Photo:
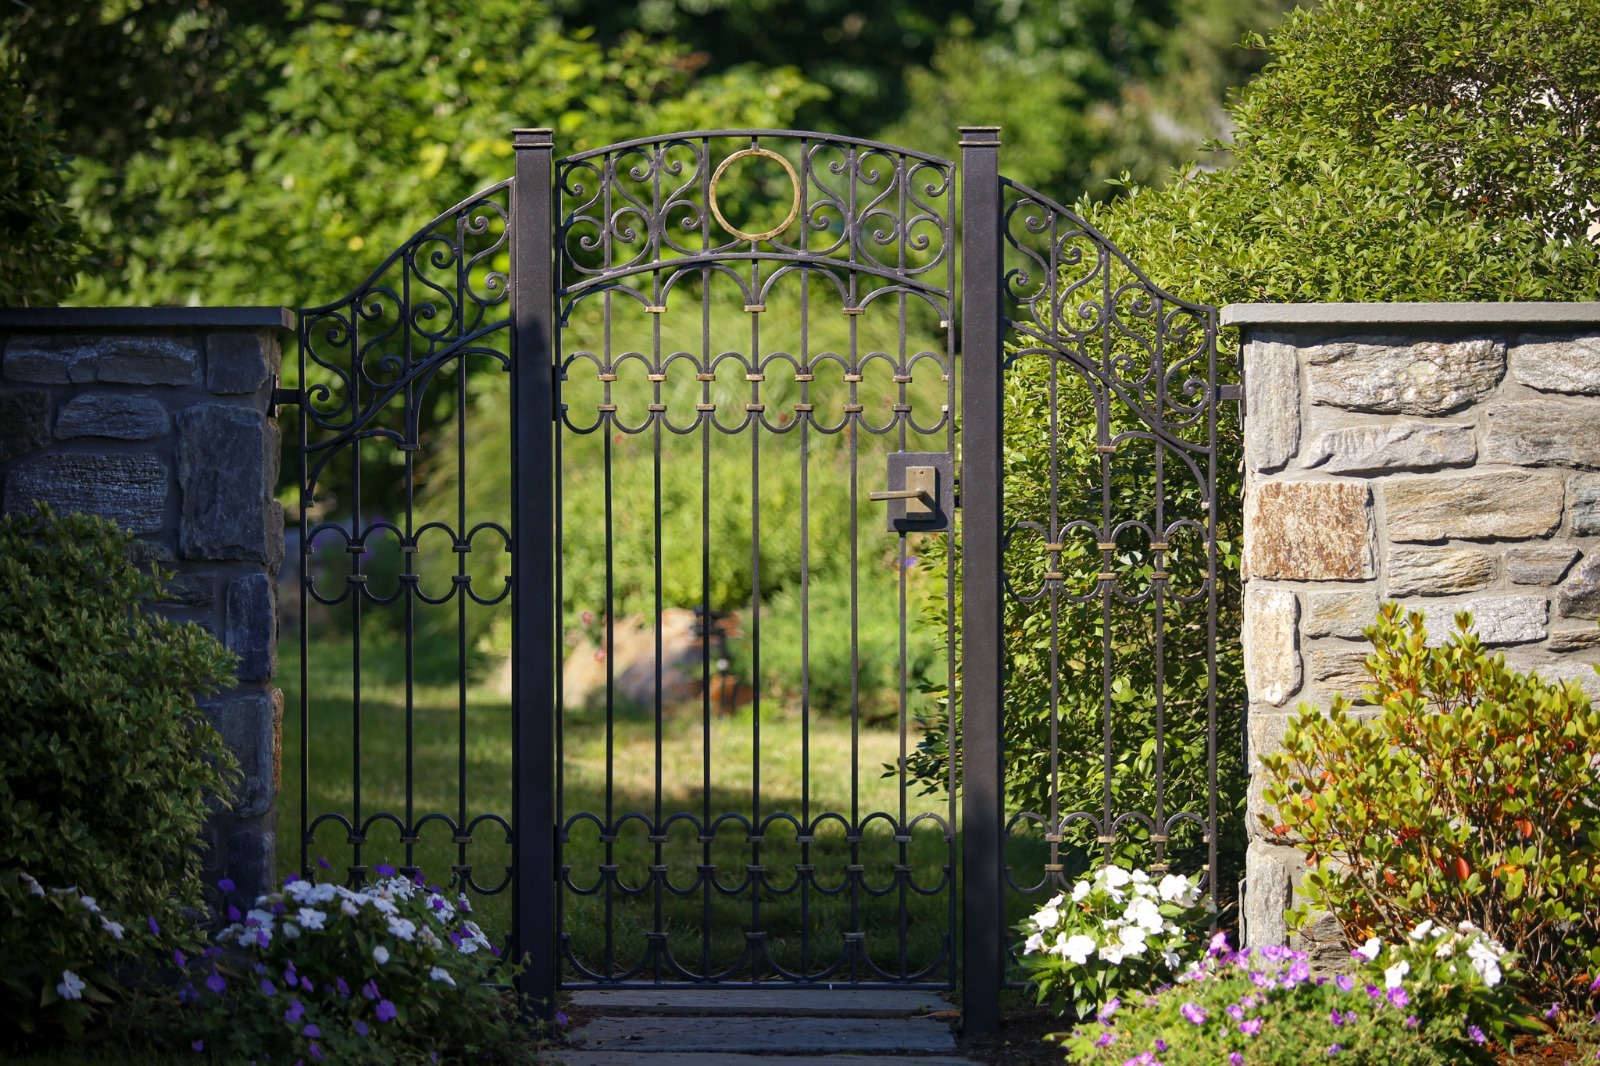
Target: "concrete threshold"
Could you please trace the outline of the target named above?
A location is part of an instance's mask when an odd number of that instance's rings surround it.
[[[787,987],[768,989],[693,988],[629,989],[592,989],[573,992],[570,1006],[590,1014],[641,1013],[662,1016],[762,1015],[769,1016],[846,1018],[886,1018],[928,1014],[950,1010],[952,1006],[934,993],[905,990],[816,989]]]
[[[955,1040],[947,1025],[935,1018],[827,1018],[780,1016],[750,1017],[633,1017],[600,1017],[569,1035],[577,1050],[603,1052],[685,1052],[770,1053],[777,1050],[787,1055],[845,1053],[934,1053],[954,1051]]]

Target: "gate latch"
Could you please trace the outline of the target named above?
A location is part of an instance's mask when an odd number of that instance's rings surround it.
[[[895,452],[888,455],[888,490],[869,492],[869,499],[888,503],[887,528],[889,532],[942,532],[951,529],[950,516],[954,508],[952,466],[949,454]]]

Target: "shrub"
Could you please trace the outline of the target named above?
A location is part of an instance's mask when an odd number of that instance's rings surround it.
[[[1376,1066],[1445,1066],[1473,1062],[1492,1062],[1491,1040],[1508,1041],[1511,1030],[1533,1024],[1513,1012],[1514,992],[1497,975],[1515,963],[1478,930],[1450,933],[1451,958],[1433,958],[1443,940],[1389,946],[1373,941],[1353,956],[1358,966],[1356,973],[1313,977],[1305,954],[1278,947],[1229,953],[1220,934],[1204,958],[1170,987],[1132,1004],[1108,1001],[1096,1020],[1061,1038],[1075,1063],[1165,1064],[1171,1066],[1230,1064],[1296,1064],[1323,1057]],[[1492,962],[1497,979],[1492,984],[1484,977]]]
[[[498,952],[471,918],[465,894],[452,902],[438,889],[396,875],[392,867],[378,866],[379,882],[361,891],[291,877],[283,890],[260,897],[246,915],[229,908],[232,924],[217,935],[218,945],[186,965],[186,980],[178,992],[188,1011],[181,1045],[233,1062],[254,1058],[365,1063],[459,1060],[494,1051],[512,1055],[522,1046],[531,1058],[531,1043],[517,1022],[514,999],[492,985],[510,975],[496,972]]]
[[[1203,904],[1196,880],[1169,873],[1157,884],[1143,871],[1107,866],[1076,882],[1069,898],[1060,893],[1017,927],[1026,937],[1020,960],[1042,1003],[1049,1001],[1054,1012],[1061,1015],[1070,1005],[1080,1018],[1090,1016],[1097,1007],[1121,995],[1150,988],[1177,975],[1200,955],[1198,933],[1212,913]]]
[[[163,950],[183,946],[200,900],[199,835],[211,799],[224,799],[236,763],[196,703],[196,695],[232,683],[232,654],[198,626],[178,624],[147,614],[141,606],[163,598],[164,586],[160,573],[144,574],[130,557],[132,539],[109,521],[84,515],[55,516],[42,507],[34,514],[0,517],[0,706],[6,714],[0,737],[0,855],[5,856],[9,902],[20,870],[50,886],[74,886],[83,898],[113,902],[132,927],[146,928]],[[40,971],[31,993],[6,980],[4,1010],[13,1015],[36,1009],[60,979]],[[55,918],[46,918],[44,928],[27,927],[17,935],[51,937]],[[78,961],[97,971],[109,958],[91,953]],[[37,905],[23,899],[23,918],[37,917]]]
[[[1391,937],[1428,919],[1448,924],[1469,921],[1514,950],[1542,993],[1581,994],[1600,961],[1600,783],[1594,771],[1595,750],[1600,750],[1600,716],[1576,682],[1553,684],[1506,668],[1503,655],[1488,653],[1471,630],[1470,614],[1456,614],[1456,629],[1440,647],[1430,647],[1423,616],[1389,603],[1366,633],[1375,650],[1366,660],[1379,717],[1370,725],[1350,715],[1342,697],[1325,714],[1306,706],[1288,729],[1282,753],[1262,756],[1267,800],[1277,808],[1277,820],[1263,819],[1269,833],[1304,850],[1315,867],[1304,879],[1305,900],[1290,919],[1302,928],[1311,910],[1330,911],[1353,941],[1373,935]]]

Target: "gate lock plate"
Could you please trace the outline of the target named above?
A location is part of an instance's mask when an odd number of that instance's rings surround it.
[[[948,453],[921,453],[895,452],[888,455],[888,490],[868,493],[871,500],[888,502],[887,527],[888,532],[943,532],[951,530],[951,518],[954,508],[953,463]]]

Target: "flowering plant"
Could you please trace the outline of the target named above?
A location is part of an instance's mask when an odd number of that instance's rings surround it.
[[[494,986],[509,974],[494,973],[499,951],[468,915],[470,906],[464,894],[451,899],[417,875],[414,879],[397,876],[392,867],[378,866],[380,880],[362,891],[290,877],[282,891],[262,896],[245,914],[229,906],[230,925],[217,935],[218,944],[193,960],[177,959],[186,976],[179,998],[195,1012],[191,1047],[233,1061],[269,1057],[274,1061],[401,1062],[429,1057],[459,1058],[520,1036],[513,999]]]
[[[1078,881],[1069,894],[1058,894],[1016,928],[1026,937],[1020,959],[1037,991],[1039,1002],[1049,1002],[1058,1015],[1071,1005],[1082,1018],[1123,992],[1147,989],[1161,980],[1174,978],[1202,950],[1197,931],[1206,925],[1210,915],[1195,879],[1167,873],[1158,883],[1143,871],[1107,866]]]
[[[127,927],[107,913],[93,897],[81,893],[77,887],[47,888],[25,871],[9,869],[0,874],[0,986],[4,988],[7,1020],[30,1037],[47,1028],[59,1028],[75,1038],[95,1019],[117,989],[116,964],[155,944],[155,931],[142,922]]]
[[[1095,1019],[1060,1038],[1078,1064],[1109,1062],[1139,1066],[1294,1064],[1325,1056],[1378,1066],[1426,1066],[1493,1061],[1490,1049],[1494,1039],[1507,1040],[1510,1028],[1538,1028],[1537,1020],[1518,1015],[1509,975],[1515,960],[1477,929],[1439,931],[1422,925],[1405,943],[1387,945],[1371,940],[1352,954],[1355,973],[1313,977],[1307,955],[1277,946],[1231,953],[1222,934],[1215,936],[1205,956],[1186,970],[1175,984],[1136,1002],[1108,1001]]]

